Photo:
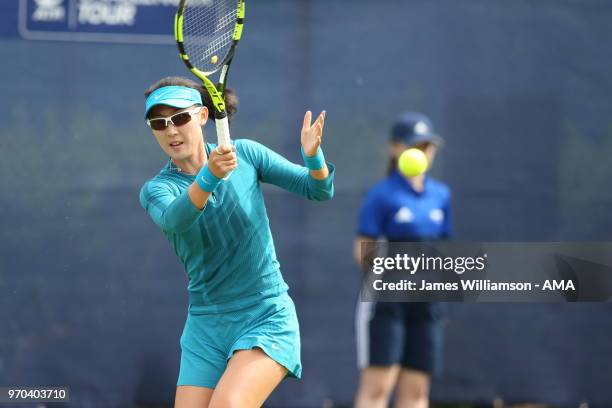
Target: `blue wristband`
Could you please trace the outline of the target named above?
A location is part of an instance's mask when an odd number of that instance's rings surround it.
[[[209,169],[207,164],[205,164],[197,175],[196,178],[196,182],[201,189],[207,192],[213,192],[222,179],[215,176]]]
[[[311,157],[307,157],[302,147],[301,149],[301,154],[303,159],[306,166],[309,170],[318,170],[322,169],[325,163],[323,152],[319,146],[315,155]]]

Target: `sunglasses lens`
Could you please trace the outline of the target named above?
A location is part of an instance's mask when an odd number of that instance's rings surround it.
[[[153,119],[149,120],[150,127],[154,130],[161,131],[159,130],[164,130],[166,127],[166,121],[163,119]]]
[[[191,120],[191,114],[188,112],[183,112],[172,116],[172,121],[175,125],[176,126],[181,126],[187,123]]]
[[[181,126],[187,124],[191,119],[191,112],[187,111],[188,112],[182,112],[174,115],[169,118],[174,126]],[[154,119],[150,119],[149,124],[152,129],[159,131],[167,129],[167,123],[166,119],[162,118],[158,118]]]

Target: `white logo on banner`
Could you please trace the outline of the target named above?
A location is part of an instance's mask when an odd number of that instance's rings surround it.
[[[25,39],[42,40],[56,40],[131,43],[164,44],[172,44],[171,26],[164,23],[160,25],[161,20],[165,21],[173,15],[180,0],[12,0],[19,3],[19,32]],[[208,7],[217,3],[213,0],[188,0],[194,4]],[[46,26],[40,22],[52,24]],[[0,0],[1,3],[8,0]]]
[[[80,0],[78,3],[78,24],[105,25],[116,26],[120,25],[129,26],[133,26],[135,23],[138,7],[154,6],[178,6],[178,0],[125,0],[121,1],[113,0]],[[211,0],[195,0],[196,5],[201,1],[203,5],[209,5],[213,2]]]
[[[78,5],[78,24],[103,25],[115,26],[119,25],[134,26],[137,10],[137,6],[131,2],[116,2],[112,0],[81,0]]]
[[[66,12],[65,8],[63,5],[64,0],[35,0],[36,8],[32,16],[32,20],[35,21],[54,22],[63,20],[65,16]]]

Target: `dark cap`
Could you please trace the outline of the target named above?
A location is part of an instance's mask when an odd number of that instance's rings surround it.
[[[430,142],[438,145],[442,145],[444,141],[441,137],[434,132],[433,125],[431,121],[426,115],[415,112],[407,112],[398,117],[391,129],[391,140],[394,142],[400,142],[409,145],[417,145],[423,143]]]

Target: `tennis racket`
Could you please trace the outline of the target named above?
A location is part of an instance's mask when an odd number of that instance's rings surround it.
[[[224,96],[229,68],[235,52],[236,47],[242,35],[245,12],[245,0],[180,0],[174,23],[174,31],[180,57],[191,72],[200,79],[211,98],[215,109],[214,115],[219,146],[230,146],[230,134]],[[216,86],[208,77],[218,71],[221,72]]]

